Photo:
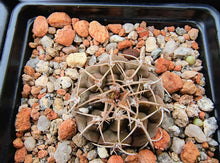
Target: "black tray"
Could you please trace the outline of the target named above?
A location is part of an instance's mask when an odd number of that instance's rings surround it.
[[[41,15],[48,17],[53,11],[65,11],[72,17],[77,17],[81,19],[85,19],[89,21],[96,20],[103,24],[114,23],[124,23],[126,22],[139,23],[143,20],[147,22],[148,25],[153,25],[157,28],[162,28],[171,25],[184,27],[185,23],[197,28],[201,31],[197,40],[200,46],[201,60],[202,58],[204,68],[203,72],[206,78],[206,93],[208,97],[212,98],[215,104],[215,114],[219,122],[220,112],[220,85],[218,85],[220,82],[220,57],[220,30],[219,13],[213,8],[209,6],[200,4],[143,4],[96,4],[92,3],[88,4],[64,3],[33,3],[20,3],[13,11],[8,30],[5,46],[3,53],[0,75],[2,77],[0,81],[0,146],[1,162],[13,162],[13,158],[15,150],[12,145],[12,142],[15,137],[14,127],[15,117],[20,102],[22,87],[22,82],[21,77],[23,66],[29,58],[31,54],[31,50],[28,46],[28,42],[33,40],[31,31],[33,21],[36,16]],[[216,151],[216,157],[220,158],[219,151]],[[216,138],[220,135],[219,130]]]
[[[8,19],[8,9],[5,5],[5,4],[0,1],[0,16],[1,14],[0,19],[0,61],[1,59],[2,54],[2,50],[4,43],[5,37],[7,29]]]

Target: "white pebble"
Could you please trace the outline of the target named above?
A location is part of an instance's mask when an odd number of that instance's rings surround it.
[[[41,60],[36,64],[36,66],[35,70],[38,72],[42,73],[46,73],[44,74],[48,73],[49,69],[49,62]]]
[[[47,90],[50,94],[51,93],[54,91],[54,86],[53,82],[50,82],[50,80],[47,84]]]
[[[114,35],[110,37],[110,42],[113,43],[121,42],[125,40],[125,38],[123,37],[118,36],[120,35]]]
[[[151,52],[159,47],[157,46],[155,37],[148,37],[146,41],[146,50],[147,52]]]
[[[93,55],[98,51],[99,47],[100,46],[93,45],[91,46],[88,48],[87,47],[86,53],[91,54],[89,55]]]
[[[125,33],[129,33],[135,29],[135,26],[131,23],[125,23],[123,26],[124,30],[125,28]]]
[[[185,79],[189,79],[194,77],[199,73],[195,71],[185,71],[181,74],[181,78]]]
[[[88,152],[87,157],[89,161],[95,159],[97,156],[97,151],[96,150],[92,150]]]
[[[173,40],[171,40],[166,43],[164,48],[163,51],[164,54],[173,54],[174,50],[178,47],[178,44]]]
[[[176,154],[180,154],[184,145],[185,145],[185,143],[184,139],[181,139],[177,137],[174,137],[172,143],[171,150],[175,152]]]
[[[80,68],[84,66],[87,60],[87,57],[85,52],[80,52],[82,53],[71,53],[66,59],[67,65],[73,68],[76,67],[80,67]]]
[[[194,104],[191,104],[186,107],[186,112],[189,118],[190,117],[198,117],[200,111],[198,105]]]
[[[185,109],[175,109],[172,114],[174,119],[175,119],[175,124],[180,127],[185,127],[189,122],[189,120],[187,115],[185,111]]]
[[[168,129],[170,133],[171,132],[174,136],[179,136],[180,132],[181,132],[178,126],[174,125],[172,127],[171,125]]]
[[[46,116],[42,115],[41,115],[38,120],[37,125],[38,130],[43,131],[44,131],[48,130],[50,126],[50,122],[47,118]]]
[[[97,152],[100,158],[107,158],[109,155],[107,150],[105,149],[107,148],[101,147],[97,147]]]
[[[53,47],[52,46],[54,43],[54,41],[49,37],[45,35],[44,37],[40,39],[40,42],[44,48],[45,49],[49,47]]]
[[[209,112],[213,110],[214,109],[214,105],[212,101],[208,98],[206,97],[202,97],[202,99],[200,99],[197,103],[199,107],[202,111]]]
[[[57,163],[66,163],[71,157],[71,155],[70,155],[72,151],[72,150],[71,146],[70,146],[68,141],[63,141],[65,142],[61,142],[58,146],[56,151],[54,155],[54,157]]]
[[[71,87],[72,83],[72,81],[69,77],[65,76],[63,77],[58,78],[54,84],[55,84],[55,90],[62,88],[63,89],[69,89],[67,88]]]
[[[182,47],[177,47],[179,48],[175,49],[174,54],[174,58],[186,58],[184,57],[188,56],[194,55],[194,52],[192,48]]]
[[[90,163],[104,163],[101,159],[97,158],[98,159],[94,159],[90,161],[88,162]]]
[[[69,77],[73,80],[74,80],[78,79],[79,75],[79,74],[76,69],[68,68],[65,70],[65,75]]]
[[[186,133],[184,134],[190,137],[194,137],[195,138],[197,142],[202,143],[206,141],[207,140],[206,137],[201,128],[196,125],[192,124],[189,124],[185,129],[184,133]]]
[[[137,40],[138,36],[137,32],[135,31],[131,31],[128,35],[128,39],[135,40],[133,41]]]
[[[48,78],[46,75],[44,75],[40,76],[37,80],[36,78],[35,85],[36,86],[46,87],[47,86]]]
[[[203,124],[204,130],[205,135],[208,137],[215,133],[216,129],[218,128],[217,121],[215,118],[216,117],[211,117],[209,118],[204,120]]]
[[[32,151],[33,151],[34,147],[35,149],[36,142],[34,138],[32,137],[27,137],[24,142],[24,145],[28,152],[29,150],[29,152]]]
[[[90,111],[89,110],[88,108],[79,108],[79,111],[86,114]]]

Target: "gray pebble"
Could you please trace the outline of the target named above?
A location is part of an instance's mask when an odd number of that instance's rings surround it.
[[[214,109],[214,105],[212,101],[208,98],[206,97],[202,97],[202,99],[200,99],[197,103],[199,107],[202,111],[209,112],[213,110]]]
[[[38,57],[31,59],[27,61],[26,65],[31,67],[34,68],[35,68],[38,62],[40,61]]]
[[[138,36],[138,33],[135,31],[131,31],[128,35],[128,39],[135,40],[133,41],[137,40]]]
[[[90,163],[105,163],[99,158],[97,159],[95,159],[88,162]]]
[[[165,47],[165,42],[166,44],[165,39],[166,38],[162,35],[158,35],[157,40],[157,42],[159,46],[161,49]]]
[[[98,51],[99,47],[100,46],[93,45],[91,46],[88,48],[87,47],[86,53],[91,54],[89,55],[93,55]]]
[[[108,51],[113,50],[117,48],[117,43],[109,43],[106,47],[106,52],[110,52]],[[100,57],[100,56],[99,55],[99,57]]]
[[[36,66],[35,70],[38,72],[45,74],[47,74],[49,70],[49,62],[41,60],[36,64]]]
[[[51,122],[50,133],[52,135],[56,135],[58,131],[59,125],[63,122],[62,119],[56,119]]]
[[[161,127],[165,129],[167,132],[169,127],[174,125],[174,120],[173,119],[169,114],[165,113],[164,116],[164,118],[162,122]]]
[[[207,158],[207,154],[206,153],[201,151],[200,154],[200,161],[205,161]]]
[[[218,146],[220,144],[218,142],[213,139],[209,137],[207,139],[207,143],[211,146]]]
[[[110,42],[112,43],[116,43],[121,42],[125,40],[125,38],[118,35],[114,35],[110,37]]]
[[[180,127],[185,127],[189,122],[188,116],[187,115],[185,109],[175,109],[172,114],[174,119],[175,119],[175,124]]]
[[[75,34],[74,41],[75,43],[80,44],[82,41],[83,43],[83,40],[79,35]]]
[[[70,146],[68,141],[63,141],[65,142],[61,142],[58,146],[56,151],[54,155],[54,157],[57,163],[66,163],[71,157],[71,155],[70,155],[72,151],[72,150],[71,146]]]
[[[184,58],[188,56],[191,56],[192,55],[193,57],[194,53],[194,52],[192,48],[182,47],[178,47],[178,48],[174,50],[174,58]]]
[[[53,47],[52,46],[54,43],[53,39],[52,39],[46,35],[42,38],[41,38],[40,42],[44,48],[45,49],[49,47]]]
[[[185,29],[183,28],[178,27],[177,26],[176,31],[177,34],[182,36],[182,35],[187,33]]]
[[[129,33],[135,29],[135,26],[131,23],[125,23],[123,26],[124,30],[125,28],[125,33]]]
[[[93,54],[89,60],[89,64],[88,62],[89,66],[90,66],[95,64],[96,62],[96,56],[94,55]]]
[[[158,58],[160,55],[162,51],[162,49],[160,48],[158,48],[156,49],[151,52],[151,56],[154,60]]]
[[[185,143],[184,139],[181,139],[177,137],[174,137],[172,143],[171,150],[175,152],[176,154],[180,154],[184,145],[185,145]]]
[[[164,54],[170,54],[174,53],[174,51],[178,46],[178,44],[173,40],[171,40],[166,43],[164,48],[163,51]]]
[[[72,81],[69,77],[65,76],[63,77],[58,78],[54,84],[55,84],[55,90],[62,88],[62,89],[66,89],[70,87],[71,87],[72,83]]]
[[[208,137],[215,133],[216,129],[218,128],[217,121],[215,118],[216,117],[211,117],[209,118],[204,120],[203,124],[204,130],[205,135]]]
[[[89,161],[95,159],[97,156],[97,151],[96,150],[92,150],[88,152],[87,157]]]
[[[36,86],[46,87],[47,85],[48,79],[47,75],[44,75],[40,76],[37,80],[36,78],[35,85]]]
[[[109,155],[107,149],[104,147],[97,147],[97,152],[100,158],[107,158]]]
[[[46,116],[42,115],[41,115],[38,120],[37,125],[38,130],[43,131],[44,131],[48,130],[50,126],[50,122],[47,118]]]
[[[157,158],[159,163],[174,163],[174,162],[171,158],[168,153],[164,152],[160,154]]]
[[[179,127],[175,125],[171,126],[168,128],[168,130],[170,134],[175,136],[179,136],[179,135],[181,132]]]
[[[34,138],[32,137],[27,137],[24,142],[24,145],[27,150],[27,151],[31,152],[29,151],[33,151],[34,147],[35,149],[36,143],[36,142]]]
[[[197,142],[202,143],[206,141],[207,140],[206,137],[201,128],[196,125],[192,124],[189,124],[185,129],[184,133],[186,133],[184,134],[190,137],[194,137],[195,138]]]
[[[86,143],[87,141],[84,136],[79,133],[77,133],[72,139],[73,142],[79,147],[83,147]]]

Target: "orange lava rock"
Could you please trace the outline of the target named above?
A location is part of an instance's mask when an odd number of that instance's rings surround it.
[[[138,48],[140,48],[144,46],[145,45],[145,41],[143,40],[142,40],[138,42],[136,46]]]
[[[113,155],[108,159],[107,163],[123,163],[124,162],[121,156],[117,155]]]
[[[215,158],[209,158],[209,157],[204,161],[200,161],[200,163],[219,163],[219,160]]]
[[[38,158],[43,158],[47,156],[48,155],[48,151],[44,150],[40,150],[38,153]]]
[[[127,163],[138,163],[139,161],[139,159],[138,154],[134,154],[136,155],[129,155],[125,158],[124,162]]]
[[[169,61],[168,71],[169,70],[173,70],[174,68],[174,63],[171,61]]]
[[[117,46],[119,50],[121,50],[129,47],[132,46],[132,42],[128,40],[123,40],[125,41],[119,42]]]
[[[62,95],[62,96],[66,94],[66,91],[63,89],[58,89],[57,92],[57,94]]]
[[[190,38],[188,34],[183,34],[183,37],[186,39],[184,40],[189,40]]]
[[[61,140],[65,140],[70,138],[76,134],[77,128],[76,124],[75,119],[68,119],[64,121],[63,121],[60,125],[58,129],[58,138]]]
[[[166,32],[163,30],[161,30],[161,35],[166,36]]]
[[[77,21],[74,25],[74,29],[79,36],[83,37],[87,37],[89,34],[89,22],[85,20],[79,20],[81,21]]]
[[[68,93],[66,93],[64,97],[64,100],[68,101],[70,99],[71,95]]]
[[[171,26],[167,28],[169,32],[174,32],[175,31],[175,27],[173,26]]]
[[[177,65],[176,67],[175,65],[174,71],[181,71],[182,67],[181,65]]]
[[[16,120],[15,125],[16,131],[18,131],[22,132],[27,130],[30,129],[31,125],[30,120],[31,109],[26,107],[24,108],[22,108],[20,112],[16,115]]]
[[[23,86],[23,90],[21,94],[23,95],[21,96],[27,98],[31,91],[31,87],[27,84],[26,84]]]
[[[155,67],[156,65],[156,73],[160,74],[161,73],[165,72],[169,69],[170,61],[164,58],[159,58],[156,62]]]
[[[202,147],[206,149],[210,147],[209,146],[207,142],[203,142],[202,145]]]
[[[200,112],[199,113],[199,118],[202,120],[206,119],[205,118],[206,113],[202,111]]]
[[[72,18],[72,23],[73,29],[75,24],[75,23],[79,21],[79,18]]]
[[[41,94],[40,94],[37,96],[39,100],[40,99],[43,98],[46,94],[46,92]]]
[[[126,29],[122,28],[119,33],[118,35],[120,36],[124,36],[125,34],[125,30]]]
[[[35,121],[39,119],[40,113],[39,113],[37,108],[32,108],[31,111],[31,118]]]
[[[95,54],[96,58],[97,57],[104,53],[106,49],[107,48],[99,48],[97,52]]]
[[[49,120],[53,120],[57,118],[58,116],[58,114],[54,111],[51,109],[47,108],[45,111],[47,112],[47,117]]]
[[[139,159],[139,162],[142,163],[156,163],[156,157],[153,152],[148,149],[144,149],[140,151],[139,151],[138,155]]]
[[[153,33],[156,38],[159,34],[160,35],[161,32],[159,31],[161,30],[155,29],[154,28]]]
[[[90,46],[90,44],[89,40],[85,39],[84,41],[83,39],[83,46],[84,44],[87,48],[88,47]]]
[[[141,36],[141,38],[144,37],[148,37],[149,36],[149,32],[144,28],[140,27],[137,27],[137,32],[140,38]]]
[[[109,31],[110,29],[113,33],[118,34],[119,34],[120,30],[123,28],[121,24],[108,24]]]
[[[97,41],[101,43],[103,43],[109,38],[109,34],[108,31],[105,26],[102,26],[99,22],[95,21],[91,21],[93,22],[90,22],[89,29],[89,34]]]
[[[185,25],[184,28],[187,32],[191,30],[191,26],[187,25]]]
[[[57,32],[55,36],[55,42],[56,42],[62,45],[66,46],[70,46],[72,44],[75,37],[75,32],[68,26],[64,26],[64,28],[57,30]]]
[[[199,48],[198,43],[195,41],[193,41],[191,45],[192,48],[196,50],[200,49]]]
[[[22,148],[24,145],[22,140],[20,139],[22,138],[16,138],[13,142],[13,146],[16,148]]]
[[[47,162],[50,163],[55,163],[56,162],[55,158],[54,158],[51,156],[47,158]]]
[[[35,72],[34,68],[33,68],[30,66],[26,66],[28,65],[24,66],[24,73],[26,73],[28,75],[33,76]]]
[[[27,151],[25,147],[23,147],[21,148],[16,150],[14,157],[14,161],[17,162],[24,162],[25,158],[26,154],[27,156]]]
[[[186,80],[188,81],[184,82],[182,89],[179,91],[183,94],[188,94],[192,95],[196,92],[197,88],[195,84],[190,80]]]
[[[70,17],[64,12],[56,12],[52,13],[48,18],[47,21],[50,25],[50,26],[58,28],[61,28],[65,26],[66,25],[71,25],[72,21]]]
[[[172,72],[166,71],[168,72],[163,73],[162,76],[162,82],[165,89],[171,94],[175,92],[180,90],[183,86],[183,83],[181,78],[176,74]]]
[[[32,86],[31,89],[31,93],[34,97],[38,97],[36,96],[40,93],[41,87],[40,86]]]
[[[157,140],[159,141],[154,141],[153,143],[156,149],[165,150],[167,149],[170,144],[170,138],[169,134],[164,130],[165,129],[159,128],[156,134],[153,138],[153,140]],[[162,139],[161,137],[162,135]]]
[[[47,19],[43,16],[38,16],[34,21],[32,32],[33,32],[35,36],[40,37],[42,37],[47,34],[49,26],[48,28],[48,26]]]
[[[199,150],[197,148],[192,142],[188,141],[183,147],[182,151],[180,155],[181,159],[184,163],[196,163],[197,159],[200,154]]]
[[[32,163],[33,161],[32,154],[28,154],[25,156],[24,163]]]

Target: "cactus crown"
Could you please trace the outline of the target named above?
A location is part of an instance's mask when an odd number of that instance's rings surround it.
[[[98,145],[102,145],[113,149],[113,150],[118,149],[123,152],[128,153],[122,148],[126,146],[144,147],[149,143],[153,147],[152,139],[155,135],[163,119],[163,104],[164,90],[161,81],[153,73],[149,72],[147,63],[144,62],[145,50],[144,46],[141,50],[140,57],[129,56],[132,60],[125,59],[126,54],[123,54],[124,56],[113,55],[112,53],[107,57],[103,59],[98,63],[80,70],[80,77],[75,88],[73,90],[71,101],[71,110],[75,115],[76,120],[79,132],[87,139]]]

